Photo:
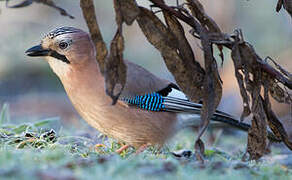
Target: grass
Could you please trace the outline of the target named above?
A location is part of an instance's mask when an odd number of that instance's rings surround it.
[[[56,131],[50,128],[56,123],[57,119],[46,119],[41,121],[18,124],[11,123],[9,116],[9,105],[4,105],[0,114],[0,179],[109,179],[212,179],[235,179],[239,180],[244,179],[292,179],[292,174],[290,168],[278,162],[271,162],[265,159],[258,161],[241,162],[241,158],[243,154],[241,151],[229,152],[226,150],[221,150],[212,146],[206,149],[206,163],[203,167],[190,152],[186,151],[183,153],[177,152],[177,157],[170,152],[182,149],[191,149],[193,145],[192,142],[193,135],[188,132],[184,132],[177,135],[171,145],[160,151],[153,148],[149,148],[143,153],[135,156],[134,149],[130,149],[118,155],[114,152],[121,146],[113,140],[102,136],[94,138],[73,134],[76,131],[71,131],[67,129],[63,129]],[[217,146],[227,147],[231,145],[235,147],[240,145],[240,141],[236,141],[238,137],[228,136],[218,142]],[[96,146],[97,140],[105,146]],[[274,152],[271,157],[277,154]]]

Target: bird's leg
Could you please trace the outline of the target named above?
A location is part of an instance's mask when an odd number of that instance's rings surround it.
[[[129,145],[124,145],[121,147],[117,150],[116,149],[116,153],[121,154],[122,152],[130,147]]]
[[[208,141],[210,144],[214,144],[214,143],[216,139],[216,133],[215,133],[213,128],[209,128],[209,132],[210,132],[208,139]]]
[[[136,155],[140,154],[141,153],[147,149],[151,144],[147,143],[148,144],[144,144],[139,147],[136,151]]]

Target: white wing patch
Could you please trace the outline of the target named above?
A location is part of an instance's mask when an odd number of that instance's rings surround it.
[[[186,100],[187,98],[183,92],[175,89],[173,87],[172,90],[169,94],[168,96],[173,97],[184,99]]]

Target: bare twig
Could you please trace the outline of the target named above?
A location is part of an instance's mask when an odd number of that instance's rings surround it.
[[[67,16],[72,19],[74,19],[74,16],[70,15],[67,11],[62,8],[58,6],[51,0],[25,0],[17,4],[13,5],[9,5],[9,1],[11,0],[6,0],[6,7],[11,8],[20,8],[28,6],[35,2],[37,3],[41,3],[48,6],[58,10],[59,11],[61,15],[66,16]]]
[[[91,35],[92,40],[95,45],[96,49],[96,58],[99,64],[100,69],[102,73],[104,73],[105,59],[107,56],[107,50],[106,45],[101,34],[97,21],[94,5],[92,0],[80,0],[80,6],[82,9],[83,14],[84,18],[85,19]]]

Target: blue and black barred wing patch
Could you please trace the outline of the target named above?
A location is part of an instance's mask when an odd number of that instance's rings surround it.
[[[154,111],[158,112],[161,111],[180,113],[184,113],[199,114],[201,113],[202,105],[200,104],[194,103],[186,99],[182,99],[174,97],[168,97],[170,96],[165,97],[156,92],[154,93],[153,93],[142,95],[137,96],[129,98],[125,98],[125,97],[120,100],[122,100],[129,104],[145,110]],[[230,118],[230,115],[226,113],[217,110],[214,114],[215,116],[226,117]]]
[[[177,112],[177,113],[182,112],[180,113],[187,112],[192,113],[199,114],[201,109],[201,106],[195,103],[193,103],[187,100],[171,97],[165,97],[160,94],[161,93],[153,92],[155,93],[144,94],[146,95],[141,95],[129,98],[125,97],[124,97],[120,99],[131,105],[134,105],[142,109],[152,111],[158,111]]]
[[[165,109],[164,101],[164,97],[160,95],[161,94],[154,92],[156,93],[151,93],[139,96],[131,97],[133,98],[123,98],[121,99],[129,104],[134,105],[135,105],[139,108],[146,110],[153,111],[164,111]]]
[[[151,111],[162,112],[160,111],[179,113],[185,113],[196,114],[200,115],[202,107],[202,105],[200,104],[194,103],[187,100],[174,97],[164,97],[158,93],[149,93],[151,94],[147,94],[130,98],[124,98],[120,99],[122,100],[129,104],[145,110]],[[212,120],[229,124],[244,130],[246,130],[250,127],[247,125],[242,125],[239,121],[235,119],[230,115],[226,113],[216,110],[214,114],[213,115]]]
[[[180,113],[178,112],[185,113],[192,113],[199,114],[201,109],[201,105],[194,103],[190,102],[190,101],[178,98],[172,97],[165,97],[160,94],[156,92],[152,93],[146,94],[145,95],[141,95],[129,98],[125,97],[120,99],[131,105],[134,105],[142,109],[152,111],[160,111],[175,112]]]

